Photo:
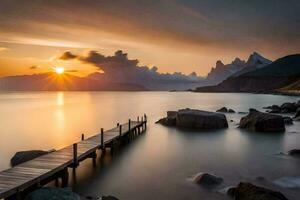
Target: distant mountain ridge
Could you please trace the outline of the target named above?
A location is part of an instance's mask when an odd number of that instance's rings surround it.
[[[194,91],[199,92],[270,92],[274,91],[279,90],[288,86],[295,90],[299,90],[298,86],[300,86],[299,82],[300,76],[300,54],[286,56],[275,61],[268,65],[246,73],[236,76],[234,75],[228,78],[219,84],[214,86],[199,87]]]
[[[26,75],[15,76],[11,76],[0,78],[0,90],[5,91],[59,91],[57,90],[64,91],[137,91],[148,90],[144,87],[136,84],[124,83],[119,83],[107,82],[100,80],[84,77],[84,78],[71,75],[66,73],[62,76],[55,73],[44,73],[40,74]]]
[[[271,63],[272,61],[265,58],[256,52],[253,52],[246,61],[242,60],[239,58],[237,58],[229,64],[224,65],[221,61],[217,61],[216,66],[217,67],[212,68],[208,75],[206,79],[207,84],[210,85],[214,85],[219,83],[231,76],[237,76],[250,71],[258,69],[267,65]]]

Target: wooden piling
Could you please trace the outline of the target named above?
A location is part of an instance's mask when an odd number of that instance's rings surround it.
[[[81,135],[81,140],[83,141],[85,137],[84,138],[84,134]]]
[[[100,144],[102,151],[105,151],[104,142],[104,130],[105,129],[101,128],[101,137],[100,135],[101,139],[101,146]]]
[[[74,143],[73,146],[73,168],[76,168],[78,165],[77,148],[77,143]]]

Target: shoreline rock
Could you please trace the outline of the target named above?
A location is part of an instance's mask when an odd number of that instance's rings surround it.
[[[228,113],[234,113],[236,112],[232,109],[224,107],[223,107],[219,109],[215,112]]]
[[[220,177],[218,177],[214,175],[207,173],[199,173],[193,178],[193,182],[194,182],[200,185],[208,187],[216,185],[218,185],[223,182],[223,179]]]
[[[65,188],[47,187],[43,187],[41,188],[36,190],[32,192],[26,196],[25,200],[80,200],[80,196],[72,191],[71,188]]]
[[[201,110],[191,109],[180,109],[182,110],[174,111],[168,111],[167,113],[167,117],[161,119],[156,122],[166,126],[175,126],[180,128],[184,128],[202,130],[220,129],[224,128],[228,128],[228,123],[225,115],[220,113],[210,112]]]
[[[283,200],[288,200],[282,193],[265,188],[254,185],[250,183],[242,182],[240,182],[237,187],[233,188],[230,188],[227,192],[227,194],[237,200]]]
[[[241,118],[239,128],[257,132],[284,132],[285,130],[285,126],[283,117],[279,115],[277,115],[266,113],[261,112],[254,109],[249,109],[249,113],[248,115]]]

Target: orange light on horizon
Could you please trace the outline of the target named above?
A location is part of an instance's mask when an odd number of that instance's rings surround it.
[[[64,73],[65,69],[62,67],[55,67],[54,69],[57,74],[59,74],[59,75]]]

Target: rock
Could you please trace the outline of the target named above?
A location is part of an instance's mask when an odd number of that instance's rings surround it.
[[[228,113],[234,113],[236,112],[232,109],[228,109]]]
[[[246,129],[253,131],[262,132],[281,132],[285,131],[285,126],[283,117],[281,116],[267,113],[263,113],[258,111],[254,109],[249,109],[250,113],[246,116],[241,118],[239,128]]]
[[[288,154],[292,156],[300,156],[300,149],[293,149],[289,151],[288,150]]]
[[[102,195],[101,200],[119,200],[119,199],[113,196],[109,196],[111,195],[107,196],[103,196]]]
[[[287,200],[287,199],[282,193],[261,187],[256,186],[250,183],[246,183],[242,182],[235,188],[232,188],[228,190],[227,194],[232,197],[236,200]]]
[[[229,109],[225,107],[222,107],[222,108],[216,111],[216,112],[229,113],[234,113],[236,112],[232,109]]]
[[[296,103],[285,103],[281,105],[280,108],[282,111],[283,112],[287,113],[296,112],[297,108],[295,104]]]
[[[205,111],[192,109],[183,109],[178,111],[176,118],[176,126],[178,127],[196,129],[217,129],[226,128],[228,127],[228,123],[225,115],[223,114]]]
[[[293,123],[293,119],[290,117],[283,117],[284,121],[285,124],[288,125],[292,125]]]
[[[300,109],[297,109],[296,113],[294,117],[295,118],[296,118],[300,117]]]
[[[216,111],[217,112],[224,112],[224,113],[228,112],[228,109],[226,107],[222,107],[222,108]]]
[[[26,196],[25,200],[80,200],[80,196],[73,192],[72,192],[71,188],[60,188],[48,187],[44,187],[34,191],[28,195]]]
[[[161,119],[156,122],[167,126],[175,126],[183,128],[198,129],[214,129],[227,128],[228,126],[227,120],[225,115],[223,114],[205,111],[192,109],[183,109],[176,112],[177,111],[170,111],[167,113],[167,117]]]
[[[238,112],[238,114],[249,114],[246,112],[240,112],[242,111]]]
[[[193,179],[193,183],[194,182],[200,185],[205,186],[209,186],[207,187],[217,185],[221,183],[222,183],[223,179],[214,175],[213,175],[206,173],[201,173],[197,174]]]
[[[33,159],[46,154],[50,152],[47,151],[39,150],[31,150],[27,151],[22,151],[18,152],[12,157],[10,163],[11,161],[11,166],[15,166],[22,163]]]

